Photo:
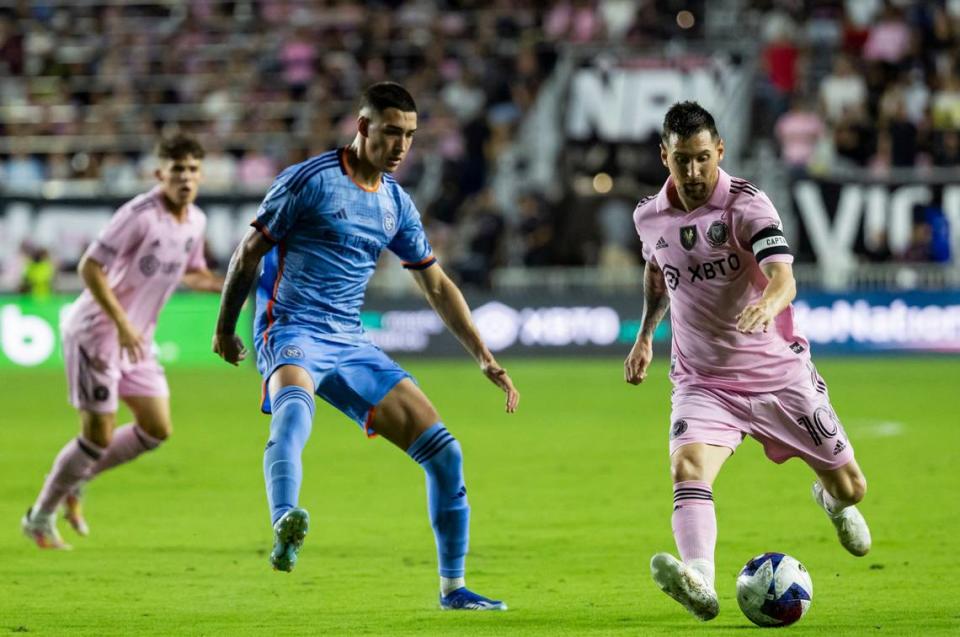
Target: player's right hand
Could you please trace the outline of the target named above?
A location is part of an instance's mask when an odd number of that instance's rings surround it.
[[[648,368],[652,360],[653,355],[652,350],[652,343],[645,340],[638,340],[633,346],[624,363],[624,377],[626,382],[636,385],[642,383],[646,377]]]
[[[145,358],[142,337],[138,330],[127,322],[121,322],[117,327],[118,340],[121,352],[126,352],[128,359],[131,363],[136,363]]]
[[[496,361],[491,359],[482,363],[481,368],[485,376],[504,391],[506,395],[506,400],[505,409],[507,413],[515,413],[519,402],[519,393],[514,386],[512,380],[507,373]]]
[[[227,362],[236,366],[241,361],[245,359],[247,355],[247,350],[239,336],[235,334],[214,334],[212,348],[215,353]]]

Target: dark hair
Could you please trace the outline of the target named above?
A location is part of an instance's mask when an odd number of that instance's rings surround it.
[[[389,108],[395,108],[404,112],[418,112],[414,99],[406,89],[399,84],[392,82],[379,82],[368,87],[361,95],[360,109],[369,107],[380,113]]]
[[[185,158],[189,155],[196,159],[203,159],[205,152],[199,141],[192,137],[184,134],[178,134],[163,139],[158,143],[156,151],[157,156],[161,159],[180,160]]]
[[[663,141],[667,143],[671,134],[676,134],[679,138],[684,139],[695,135],[703,130],[708,130],[715,141],[719,136],[713,116],[696,102],[692,101],[677,102],[668,110],[664,118],[661,136]]]

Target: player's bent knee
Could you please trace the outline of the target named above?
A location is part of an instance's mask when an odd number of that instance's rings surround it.
[[[93,430],[88,432],[85,432],[83,437],[99,447],[104,448],[108,447],[112,439],[112,431],[108,430],[104,431],[98,430]]]
[[[138,422],[137,424],[146,434],[159,441],[166,441],[172,434],[172,424],[168,421],[163,420],[159,421],[148,421]]]
[[[81,412],[82,433],[83,437],[99,447],[105,448],[110,444],[115,424],[115,418],[114,414],[101,414],[93,412]]]
[[[172,425],[166,424],[167,425],[158,428],[152,432],[147,432],[153,437],[161,441],[165,441],[171,437],[172,433]]]
[[[671,474],[674,483],[688,481],[695,481],[702,480],[704,476],[704,471],[702,463],[694,454],[689,453],[685,453],[683,447],[673,455],[671,462]]]

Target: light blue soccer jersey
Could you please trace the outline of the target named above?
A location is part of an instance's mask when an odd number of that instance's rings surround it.
[[[424,269],[435,262],[419,213],[409,196],[389,174],[383,174],[379,187],[369,191],[356,183],[349,174],[343,149],[330,151],[284,170],[276,179],[264,199],[252,224],[277,245],[266,256],[258,283],[255,334],[258,343],[263,342],[273,326],[299,329],[330,341],[352,343],[366,341],[360,321],[360,312],[367,284],[374,271],[381,252],[386,247],[396,254],[407,268]]]

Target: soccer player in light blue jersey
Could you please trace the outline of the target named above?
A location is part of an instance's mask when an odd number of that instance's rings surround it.
[[[235,330],[240,309],[263,260],[257,291],[255,333],[258,367],[264,379],[262,410],[273,415],[264,458],[264,474],[275,538],[270,560],[276,570],[292,571],[308,528],[308,513],[297,506],[302,474],[301,454],[311,430],[315,393],[358,423],[368,435],[378,434],[402,449],[425,469],[430,518],[438,547],[441,608],[461,610],[506,610],[506,604],[473,593],[465,587],[464,568],[468,542],[469,512],[459,443],[441,422],[438,413],[410,375],[366,337],[359,316],[366,287],[384,247],[398,255],[438,314],[479,364],[484,375],[506,393],[506,412],[514,413],[520,397],[507,373],[500,367],[480,337],[461,292],[436,262],[413,201],[391,176],[409,152],[417,125],[416,103],[407,91],[398,84],[383,81],[368,88],[362,96],[356,139],[347,147],[333,150],[283,170],[269,190],[248,233],[231,257],[212,349],[226,361],[236,365],[247,353]]]

